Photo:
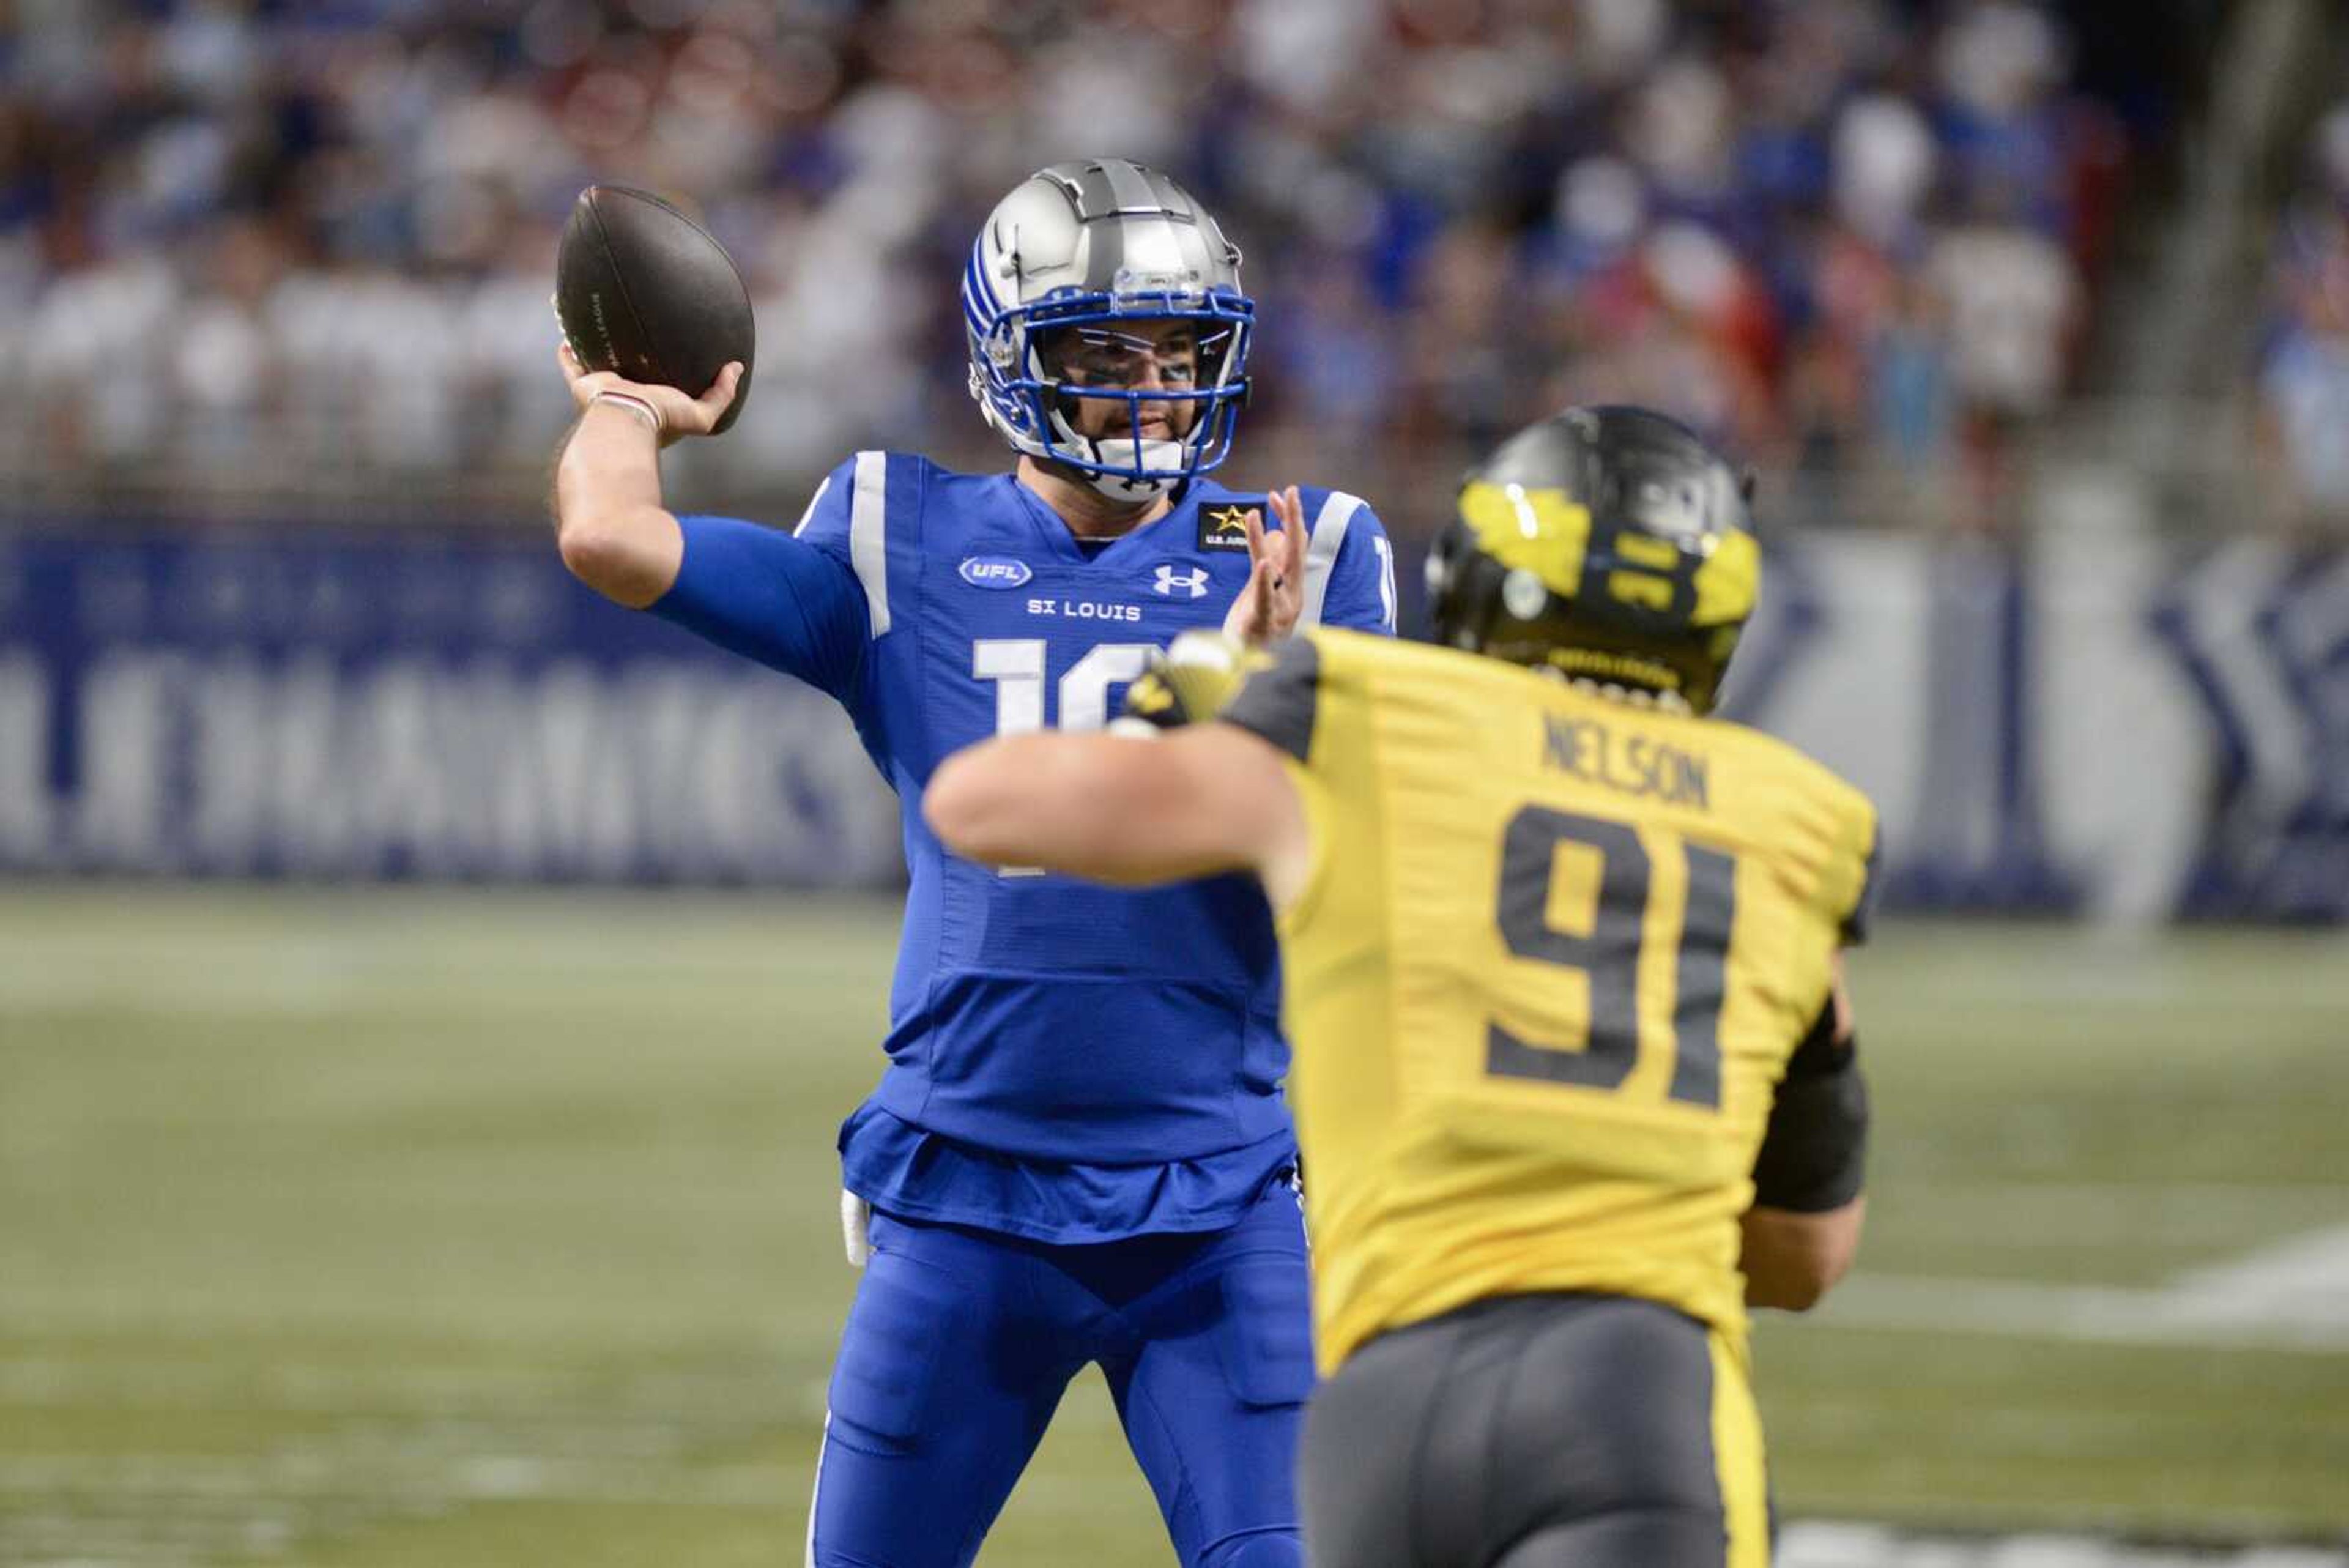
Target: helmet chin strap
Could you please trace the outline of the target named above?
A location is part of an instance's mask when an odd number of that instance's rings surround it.
[[[1057,409],[1050,415],[1058,441],[1048,443],[1056,449],[1065,448],[1089,464],[1105,464],[1104,448],[1132,454],[1139,445],[1139,460],[1127,466],[1156,471],[1180,470],[1186,461],[1189,441],[1134,441],[1132,437],[1088,438],[1077,432]],[[1161,477],[1143,478],[1094,471],[1064,460],[1048,459],[1071,477],[1081,480],[1101,493],[1114,500],[1142,502],[1164,494],[1184,481],[1179,471]]]
[[[1181,482],[1170,480],[1130,480],[1122,476],[1092,472],[1063,457],[1029,452],[1028,456],[1046,472],[1072,485],[1093,490],[1111,500],[1140,505],[1173,490]]]
[[[1114,500],[1140,502],[1154,499],[1167,493],[1178,482],[1172,479],[1135,479],[1115,474],[1075,470],[1097,492]]]

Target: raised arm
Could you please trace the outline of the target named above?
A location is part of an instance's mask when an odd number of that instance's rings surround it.
[[[661,597],[676,581],[684,556],[684,542],[678,520],[663,504],[657,453],[678,438],[709,432],[731,401],[743,367],[730,363],[698,400],[674,389],[626,381],[613,372],[586,372],[565,343],[559,350],[560,363],[581,412],[557,455],[552,497],[559,548],[566,567],[595,590],[628,607],[644,608]]]
[[[554,502],[559,547],[566,566],[586,585],[625,607],[647,609],[730,650],[809,682],[852,704],[869,633],[865,596],[848,560],[848,463],[821,486],[802,524],[801,537],[734,518],[673,514],[663,503],[657,453],[683,434],[707,433],[732,399],[741,367],[730,364],[701,399],[583,370],[565,345],[563,367],[583,411],[556,460]]]

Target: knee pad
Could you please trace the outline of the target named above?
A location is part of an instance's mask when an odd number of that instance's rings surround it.
[[[871,1257],[848,1314],[827,1395],[827,1407],[833,1423],[832,1440],[865,1451],[884,1454],[909,1449],[949,1400],[939,1392],[939,1359],[944,1326],[967,1309],[965,1287],[953,1277],[891,1251]]]

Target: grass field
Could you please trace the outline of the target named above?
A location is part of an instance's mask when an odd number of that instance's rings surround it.
[[[796,1563],[833,1342],[855,1277],[838,1255],[832,1134],[874,1076],[895,910],[876,901],[130,889],[0,892],[0,1564],[569,1565]],[[1863,1269],[1816,1319],[1765,1326],[1757,1352],[1782,1507],[1789,1516],[2336,1539],[2349,1528],[2349,951],[2341,937],[2200,933],[2125,946],[2052,929],[1891,925],[1853,969],[1879,1106],[1871,1230]],[[982,1560],[997,1568],[1172,1561],[1101,1388],[1076,1388]]]

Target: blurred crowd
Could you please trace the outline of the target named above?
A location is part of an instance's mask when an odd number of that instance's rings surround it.
[[[2338,532],[2349,528],[2349,99],[2322,118],[2309,144],[2304,173],[2285,212],[2276,241],[2268,319],[2261,336],[2256,375],[2259,441],[2274,506],[2292,525]]]
[[[1254,403],[1231,473],[1257,484],[1309,476],[1413,501],[1384,507],[1401,528],[1477,444],[1566,400],[1635,400],[1678,412],[1792,483],[1796,504],[1852,521],[1933,488],[1996,506],[2007,435],[2064,396],[2131,147],[2121,113],[2074,88],[2073,38],[2053,11],[2022,0],[18,0],[0,49],[0,356],[30,378],[0,418],[0,460],[86,476],[164,472],[194,487],[316,478],[391,488],[456,473],[533,479],[567,413],[548,300],[554,242],[575,192],[594,180],[650,186],[694,206],[742,265],[759,310],[757,392],[735,434],[679,459],[720,493],[781,493],[874,441],[977,463],[999,462],[965,394],[954,278],[979,217],[1025,171],[1062,156],[1117,152],[1176,172],[1218,211],[1263,314]],[[2340,398],[2339,210],[2333,210],[2330,336],[2303,319],[2281,331],[2268,372],[2285,426],[2301,418],[2306,341],[2322,337]],[[1806,486],[1806,476],[1861,470],[1887,476],[1879,490]]]

